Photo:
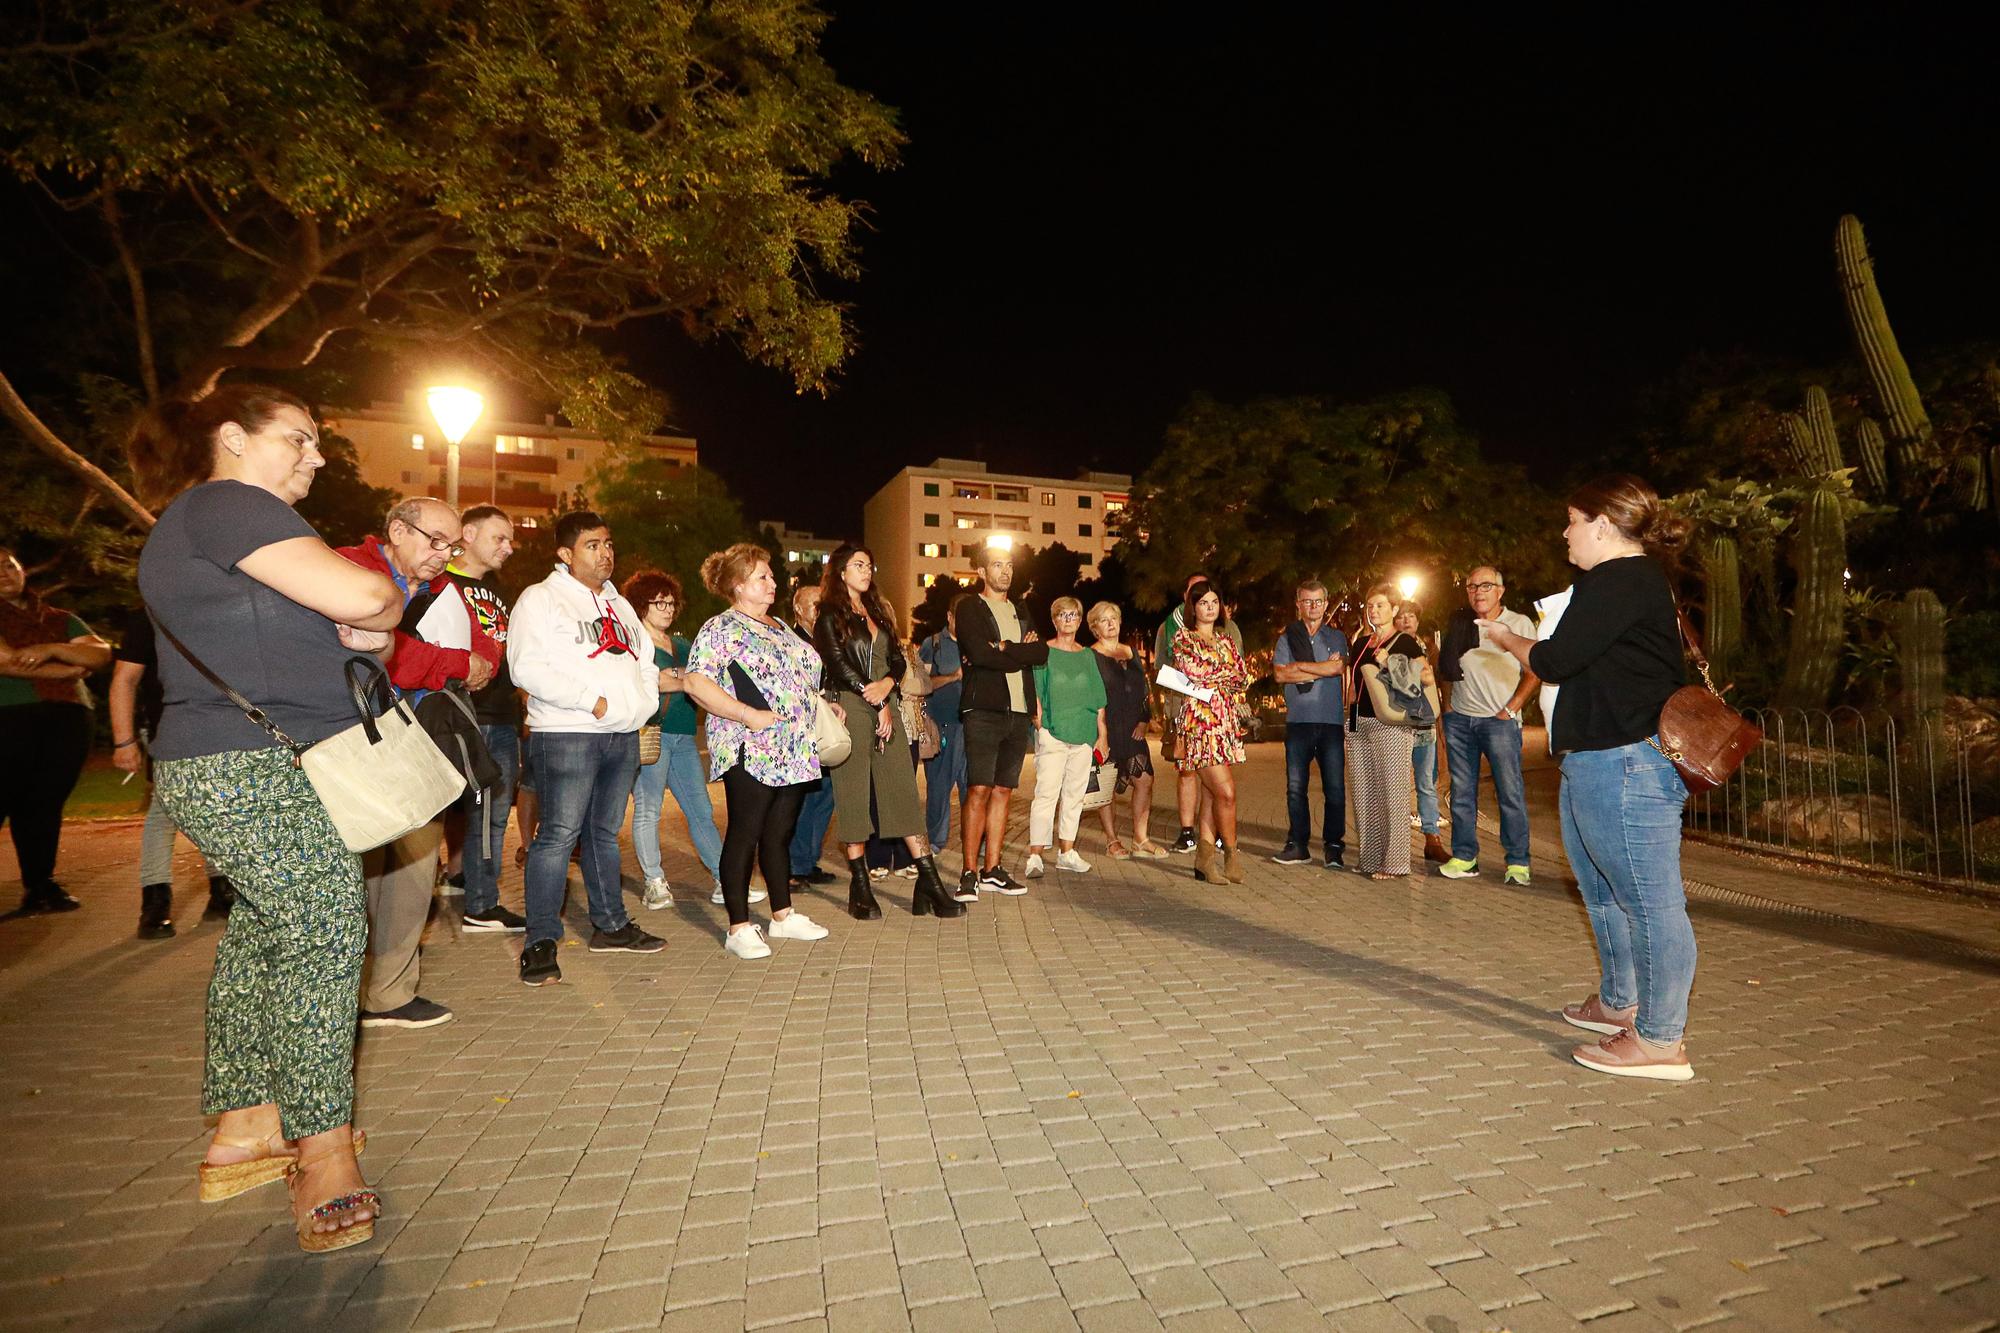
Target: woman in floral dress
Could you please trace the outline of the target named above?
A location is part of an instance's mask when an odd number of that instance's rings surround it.
[[[1246,753],[1238,733],[1237,699],[1248,687],[1248,670],[1234,642],[1217,628],[1223,614],[1219,591],[1205,578],[1189,587],[1183,609],[1183,630],[1174,638],[1173,663],[1194,685],[1214,691],[1208,701],[1185,695],[1174,695],[1179,713],[1179,750],[1176,761],[1182,772],[1194,771],[1210,799],[1203,810],[1197,839],[1195,877],[1207,883],[1241,883],[1244,879],[1237,848],[1237,808],[1231,765],[1243,762]],[[1216,867],[1214,840],[1218,832],[1224,844],[1224,863]]]

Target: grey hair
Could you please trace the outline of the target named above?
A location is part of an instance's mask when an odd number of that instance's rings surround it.
[[[422,506],[427,503],[435,503],[442,506],[445,502],[426,496],[411,496],[399,500],[387,511],[384,521],[384,535],[386,536],[388,524],[399,521],[414,530],[420,528],[418,521]]]
[[[1472,574],[1476,573],[1480,569],[1486,569],[1491,570],[1496,579],[1502,586],[1506,586],[1506,576],[1499,565],[1489,562],[1484,562],[1474,566],[1468,572],[1467,579],[1470,580]]]

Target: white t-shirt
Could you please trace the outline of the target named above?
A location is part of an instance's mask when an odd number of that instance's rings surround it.
[[[1464,678],[1453,686],[1450,711],[1465,717],[1492,718],[1506,704],[1520,684],[1523,667],[1515,656],[1492,645],[1488,632],[1481,628],[1479,647],[1466,651],[1460,662]],[[1534,622],[1521,613],[1503,609],[1494,617],[1514,633],[1532,640],[1538,636]]]
[[[1019,617],[1013,603],[1004,599],[997,601],[988,597],[987,602],[992,611],[1003,642],[1022,642],[1022,632]],[[1011,712],[1025,713],[1027,708],[1024,689],[1019,671],[1009,671],[1006,678],[1009,688]]]

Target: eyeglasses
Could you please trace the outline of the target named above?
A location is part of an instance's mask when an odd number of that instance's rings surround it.
[[[1477,582],[1464,585],[1468,591],[1492,591],[1502,589],[1505,585],[1495,582]]]
[[[1053,618],[1058,621],[1067,620],[1075,620],[1081,618],[1081,613],[1073,610],[1066,610],[1055,614]]]
[[[427,538],[433,551],[447,552],[453,559],[462,554],[466,548],[461,544],[436,535],[407,520],[397,520],[405,526]]]
[[[874,564],[863,560],[857,560],[849,563],[847,568],[855,572],[873,573],[876,568]]]
[[[664,607],[672,607],[676,605],[675,600],[669,596],[661,596],[653,599],[648,603],[649,607],[659,608]]]

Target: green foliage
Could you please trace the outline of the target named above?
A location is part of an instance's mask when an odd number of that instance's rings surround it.
[[[682,582],[687,603],[677,617],[677,628],[688,635],[725,605],[701,584],[701,562],[711,553],[757,536],[721,477],[702,467],[679,466],[641,448],[626,447],[614,451],[593,475],[594,506],[611,527],[618,552],[618,579],[644,566],[672,573]],[[776,614],[787,615],[788,608],[779,604]]]
[[[383,534],[385,514],[399,497],[393,489],[370,486],[361,479],[354,445],[345,437],[326,431],[322,436],[322,452],[327,462],[316,474],[310,493],[295,508],[331,546],[354,545],[370,534]]]
[[[1985,610],[1952,617],[1947,624],[1947,686],[1952,693],[1987,699],[2000,699],[2000,611]]]
[[[1739,544],[1734,536],[1718,533],[1707,538],[1700,548],[1706,596],[1704,644],[1716,680],[1724,684],[1731,679],[1731,668],[1741,649],[1743,637],[1743,602]]]
[[[1177,598],[1190,571],[1207,570],[1237,604],[1246,635],[1261,639],[1288,618],[1295,582],[1314,574],[1327,583],[1336,602],[1356,599],[1373,580],[1419,570],[1431,601],[1456,575],[1489,560],[1505,568],[1515,604],[1563,586],[1560,503],[1529,485],[1518,471],[1484,462],[1474,438],[1459,425],[1448,397],[1434,390],[1417,389],[1361,404],[1309,397],[1262,399],[1238,406],[1197,395],[1169,428],[1164,449],[1136,484],[1120,550],[1130,569],[1136,602],[1153,611]]]

